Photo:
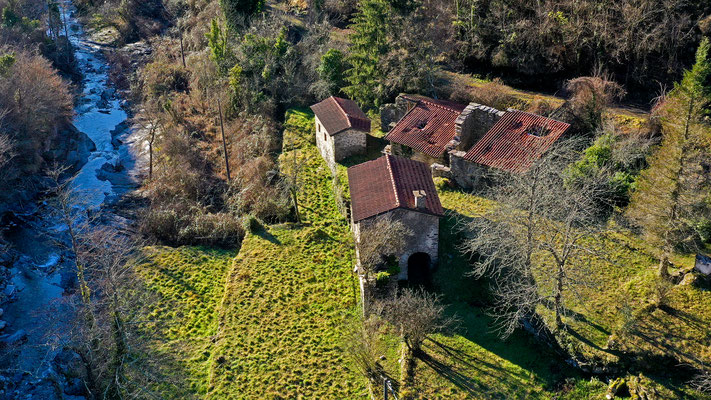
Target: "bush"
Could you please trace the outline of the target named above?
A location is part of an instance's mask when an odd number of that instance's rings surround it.
[[[244,236],[244,230],[238,217],[228,213],[208,213],[204,210],[194,206],[190,206],[185,203],[174,203],[157,207],[150,207],[142,219],[141,232],[170,245],[214,245],[228,247],[235,247],[239,245]]]
[[[375,274],[376,287],[381,288],[385,287],[389,284],[391,276],[390,272],[384,271],[380,271]]]
[[[175,92],[185,92],[189,91],[190,73],[188,70],[177,64],[161,61],[156,61],[146,65],[143,71],[145,94],[151,98],[157,98],[168,95]]]
[[[243,226],[245,230],[251,233],[255,233],[260,231],[264,228],[261,222],[258,218],[250,214],[243,218]]]
[[[515,96],[509,87],[504,84],[500,79],[496,78],[479,86],[472,87],[471,92],[471,101],[501,110],[505,110],[508,108],[524,108],[524,103]]]
[[[617,99],[622,98],[625,94],[625,90],[618,84],[603,77],[590,76],[588,77],[581,77],[570,80],[566,83],[566,89],[570,92],[571,96],[567,104],[568,108],[572,113],[573,121],[580,132],[589,136],[594,135],[597,130],[602,126],[604,111]]]

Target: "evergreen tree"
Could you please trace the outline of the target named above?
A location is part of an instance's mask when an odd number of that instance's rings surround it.
[[[659,276],[669,280],[670,256],[675,249],[693,250],[700,238],[697,228],[699,220],[710,213],[709,176],[708,171],[704,171],[703,162],[711,157],[711,127],[703,119],[706,108],[711,102],[711,89],[708,85],[708,80],[711,76],[711,61],[708,57],[709,41],[705,38],[699,46],[694,67],[685,73],[683,79],[670,93],[668,98],[660,108],[663,130],[662,143],[649,162],[649,168],[643,171],[627,214],[643,228],[645,239],[661,249]]]
[[[346,65],[344,58],[344,54],[339,50],[335,49],[329,49],[321,58],[321,62],[317,71],[320,78],[328,85],[328,92],[332,95],[338,94],[345,85],[344,72]]]
[[[347,61],[352,67],[346,71],[346,79],[350,85],[343,88],[344,92],[363,107],[367,109],[379,105],[384,91],[382,82],[386,76],[380,64],[381,57],[388,52],[388,29],[390,21],[391,8],[387,0],[362,0],[358,6],[358,11],[351,26],[354,32],[350,36],[351,47]]]

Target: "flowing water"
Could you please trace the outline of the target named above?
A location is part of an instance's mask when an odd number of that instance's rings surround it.
[[[20,215],[21,223],[6,236],[22,256],[12,269],[13,276],[9,291],[15,291],[14,301],[1,305],[5,313],[0,318],[9,324],[0,334],[1,339],[14,334],[27,337],[10,345],[0,345],[0,372],[14,380],[41,376],[61,347],[68,329],[67,322],[73,317],[68,294],[73,278],[71,255],[60,243],[66,240],[66,228],[50,212],[46,203],[40,202],[24,215]],[[76,11],[70,1],[65,0],[63,4],[70,38],[78,65],[83,75],[82,90],[75,108],[74,125],[94,142],[96,147],[72,183],[72,189],[81,193],[83,207],[94,212],[119,199],[121,195],[135,187],[138,180],[127,121],[128,116],[121,106],[121,102],[109,81],[109,66],[101,51],[101,46],[90,40],[75,15]]]

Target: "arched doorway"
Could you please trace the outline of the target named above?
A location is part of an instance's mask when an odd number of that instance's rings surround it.
[[[431,257],[426,253],[422,252],[418,252],[411,255],[408,259],[408,281],[410,285],[414,287],[419,286],[429,286],[431,281],[431,273],[430,269],[431,263]]]

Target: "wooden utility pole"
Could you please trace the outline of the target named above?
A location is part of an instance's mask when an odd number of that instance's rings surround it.
[[[180,46],[182,62],[183,67],[186,68],[186,64],[184,51],[183,40],[183,33],[181,29],[180,31]]]
[[[221,102],[218,96],[217,101],[218,105],[220,124],[222,140],[226,171],[227,181],[229,182],[231,179],[230,174],[230,170],[228,156],[226,142],[224,130],[223,117],[221,107]]]

